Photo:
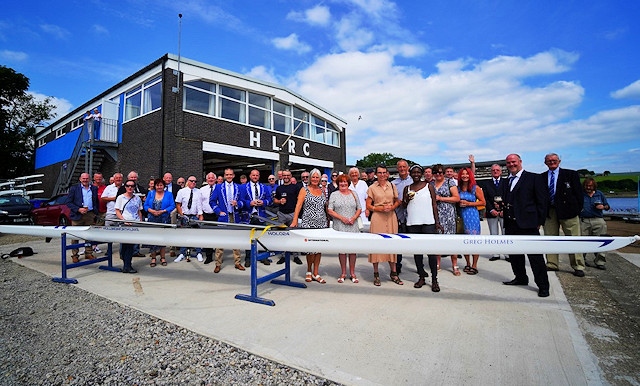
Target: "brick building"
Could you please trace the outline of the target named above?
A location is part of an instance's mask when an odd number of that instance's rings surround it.
[[[211,171],[219,175],[225,167],[232,167],[238,176],[255,168],[260,170],[262,179],[282,168],[289,168],[295,173],[316,167],[327,174],[333,169],[346,170],[345,120],[284,87],[250,78],[202,63],[166,54],[50,125],[36,132],[36,173],[44,173],[43,186],[46,196],[66,191],[69,185],[78,182],[79,173],[101,171],[107,177],[118,171],[125,174],[132,170],[138,171],[142,184],[148,177],[159,177],[170,171],[175,177],[195,175],[202,181],[205,174]],[[96,109],[102,114],[101,120],[87,119],[86,112]]]

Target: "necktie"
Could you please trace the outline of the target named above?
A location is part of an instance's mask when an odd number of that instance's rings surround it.
[[[497,190],[499,187],[499,179],[495,179],[494,182],[494,184]]]
[[[233,187],[231,184],[227,183],[226,186],[226,190],[227,208],[228,212],[231,212],[233,208],[232,209],[232,205],[231,201],[233,200]]]
[[[193,190],[190,190],[190,197],[188,201],[187,207],[190,211],[192,205],[193,199]]]
[[[549,190],[549,192],[551,204],[554,204],[555,192],[555,175],[554,177],[555,172],[554,171],[550,171]]]
[[[259,193],[257,183],[254,183],[254,199],[257,200],[259,199]]]
[[[514,181],[516,177],[517,176],[513,175],[509,177],[509,184],[510,192],[513,188],[513,181]]]

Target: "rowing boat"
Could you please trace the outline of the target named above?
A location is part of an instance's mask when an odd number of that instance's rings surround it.
[[[544,253],[587,253],[604,252],[618,249],[640,240],[640,236],[615,237],[567,236],[448,235],[357,233],[339,232],[330,228],[320,229],[299,229],[295,228],[281,229],[268,227],[261,229],[215,227],[211,228],[163,228],[140,226],[112,227],[88,226],[27,226],[1,225],[0,233],[20,234],[50,238],[60,237],[63,233],[70,237],[100,242],[111,242],[156,245],[166,245],[234,249],[250,249],[252,239],[257,239],[259,250],[282,251],[310,251],[326,253],[390,253],[413,254],[511,254]]]

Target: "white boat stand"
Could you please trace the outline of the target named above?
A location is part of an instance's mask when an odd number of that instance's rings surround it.
[[[86,247],[100,244],[99,242],[89,241],[86,240],[82,243],[68,245],[66,244],[67,234],[66,232],[61,234],[61,264],[62,276],[52,278],[52,281],[60,283],[71,284],[77,284],[78,280],[74,278],[69,278],[67,275],[67,270],[79,267],[98,263],[106,261],[109,262],[107,266],[102,265],[98,267],[100,269],[117,272],[121,269],[113,267],[112,254],[113,250],[112,243],[108,243],[107,251],[105,257],[97,257],[90,260],[86,260],[75,263],[68,264],[66,254],[67,251],[73,249],[79,249],[82,247]]]

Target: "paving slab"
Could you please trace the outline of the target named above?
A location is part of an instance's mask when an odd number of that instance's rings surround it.
[[[68,275],[77,279],[80,288],[256,354],[341,383],[357,385],[438,384],[536,384],[559,385],[602,384],[604,378],[580,330],[555,274],[550,274],[551,297],[539,298],[535,286],[518,287],[504,286],[500,282],[513,279],[510,264],[504,260],[489,262],[487,256],[480,256],[479,275],[452,276],[450,258],[443,258],[439,278],[441,293],[432,293],[429,284],[420,289],[413,288],[413,282],[418,279],[412,257],[405,257],[402,278],[406,284],[399,286],[388,280],[389,266],[381,265],[382,287],[372,286],[373,270],[365,255],[359,255],[356,271],[361,283],[336,283],[340,270],[337,255],[323,255],[320,272],[328,284],[310,283],[303,289],[265,283],[259,287],[258,295],[276,301],[274,307],[236,300],[235,294],[250,294],[249,270],[242,272],[234,269],[231,251],[227,251],[221,273],[213,274],[214,264],[205,265],[196,261],[175,263],[170,258],[168,266],[149,267],[149,258],[133,258],[138,274],[131,275],[100,270],[94,265],[71,269]],[[14,261],[52,277],[61,275],[59,239],[50,243],[38,242],[30,244],[39,254]],[[295,281],[303,282],[306,265],[294,265],[291,270]],[[284,266],[274,264],[267,266],[260,264],[258,268],[261,275],[276,271]],[[3,246],[9,251],[19,245]]]

